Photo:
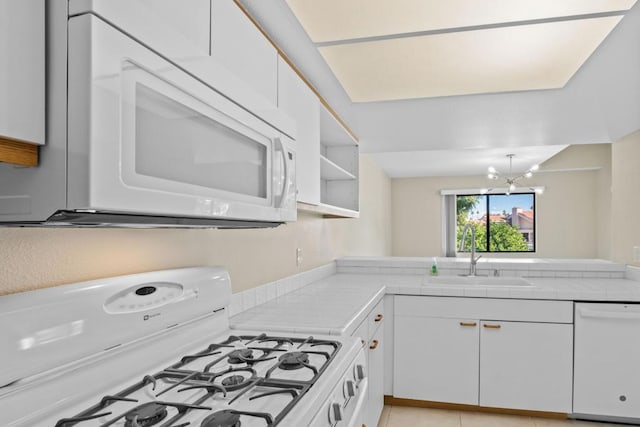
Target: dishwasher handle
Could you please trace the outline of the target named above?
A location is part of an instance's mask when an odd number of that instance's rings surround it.
[[[586,318],[614,319],[640,320],[640,312],[633,312],[613,310],[596,310],[582,307],[578,309],[578,311],[581,317]]]

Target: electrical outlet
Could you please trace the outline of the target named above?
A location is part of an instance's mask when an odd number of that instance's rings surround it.
[[[297,248],[296,251],[296,266],[301,266],[303,261],[302,254],[302,248]]]

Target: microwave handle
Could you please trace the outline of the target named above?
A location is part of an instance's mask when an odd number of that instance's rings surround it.
[[[275,137],[274,140],[279,146],[281,150],[283,158],[284,173],[285,177],[285,181],[280,199],[278,208],[283,208],[286,202],[286,197],[289,193],[292,180],[290,175],[291,173],[291,168],[289,164],[286,147],[285,147],[284,143],[280,137]]]

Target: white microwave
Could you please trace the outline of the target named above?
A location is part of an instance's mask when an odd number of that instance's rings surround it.
[[[38,207],[38,200],[46,198],[47,185],[39,178],[37,188],[25,187],[25,183],[48,169],[66,168],[65,200],[58,201],[50,217],[41,220],[45,224],[172,226],[218,226],[241,227],[273,226],[296,219],[296,157],[291,120],[281,113],[262,118],[245,105],[229,97],[233,89],[216,87],[216,72],[212,72],[212,79],[206,79],[207,65],[219,71],[220,65],[206,63],[212,58],[201,58],[198,73],[191,72],[180,63],[171,60],[93,14],[87,13],[68,18],[66,149],[66,162],[53,165],[58,140],[42,148],[42,166],[31,171],[0,170],[6,184],[0,185],[0,197],[5,208],[0,210],[0,222],[19,222],[23,218],[40,220],[29,208]]]
[[[84,188],[69,194],[88,195],[88,200],[69,201],[75,206],[88,202],[88,210],[155,214],[165,216],[177,216],[280,222],[296,220],[295,150],[289,137],[227,98],[208,85],[93,15],[87,14],[69,19],[69,84],[68,149],[80,159],[79,165],[90,164],[89,170],[76,170],[69,163],[69,174],[79,176],[69,181]]]

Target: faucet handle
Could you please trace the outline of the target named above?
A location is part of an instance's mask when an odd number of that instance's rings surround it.
[[[472,258],[473,263],[476,263],[481,257],[482,259],[482,255],[477,256],[475,259]]]

